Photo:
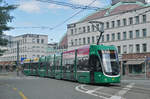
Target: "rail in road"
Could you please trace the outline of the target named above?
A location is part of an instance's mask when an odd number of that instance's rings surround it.
[[[91,95],[98,97],[100,97],[100,99],[144,99],[150,99],[150,89],[146,88],[139,87],[135,86],[135,83],[130,83],[126,85],[115,85],[103,86],[83,85],[82,84],[75,87],[76,90],[83,93]],[[143,98],[142,98],[140,97],[136,97],[136,94],[143,95],[143,97]],[[144,96],[145,94],[147,96]],[[145,98],[144,97],[148,97],[146,98]],[[132,98],[131,97],[132,94]]]

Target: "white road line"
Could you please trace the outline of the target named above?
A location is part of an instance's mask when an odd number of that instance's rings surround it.
[[[98,97],[102,98],[103,99],[109,99],[107,97],[101,96],[97,94],[94,94],[94,92],[97,92],[95,91],[103,88],[105,87],[99,87],[92,90],[87,90],[89,89],[83,88],[87,85],[79,85],[78,87],[77,85],[75,89],[80,92],[84,93]]]
[[[80,92],[85,93],[85,91],[80,89],[81,85],[77,86],[76,85],[75,89]]]
[[[96,89],[86,91],[86,93],[92,93],[98,90],[104,88],[102,87],[97,87],[99,88],[94,88]]]
[[[87,85],[81,85],[81,87],[80,85],[81,89],[88,91],[89,90],[83,87]]]
[[[126,86],[126,87],[121,90],[116,94],[109,99],[123,99],[123,95],[127,93],[134,85],[136,83],[130,83],[130,84]]]

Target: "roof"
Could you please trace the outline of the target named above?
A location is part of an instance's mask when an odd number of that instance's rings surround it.
[[[133,2],[120,2],[116,4],[111,6],[98,11],[86,17],[82,20],[79,22],[87,21],[100,18],[107,16],[113,15],[116,14],[123,12],[134,10],[141,8],[143,8],[149,6],[150,6],[149,4],[147,4],[137,1]]]
[[[67,34],[65,34],[62,38],[59,44],[61,47],[67,47],[68,41]]]
[[[135,65],[144,63],[144,60],[134,60],[132,61],[128,61],[124,64],[129,65]]]

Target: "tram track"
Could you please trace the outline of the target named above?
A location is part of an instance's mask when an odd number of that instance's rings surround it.
[[[138,93],[142,93],[147,95],[148,94],[149,96],[150,92],[150,89],[146,88],[139,87],[135,86],[133,86],[128,93],[133,93],[131,92]],[[110,85],[105,87],[110,87],[114,89],[119,89],[119,90],[125,87],[125,85]]]

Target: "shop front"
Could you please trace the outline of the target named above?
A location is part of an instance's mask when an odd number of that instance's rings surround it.
[[[122,63],[123,68],[122,66],[122,72],[123,70],[122,74],[128,76],[146,77],[150,77],[150,60],[149,56],[150,58],[150,53],[140,53],[138,54],[124,54],[122,57],[123,65]]]

